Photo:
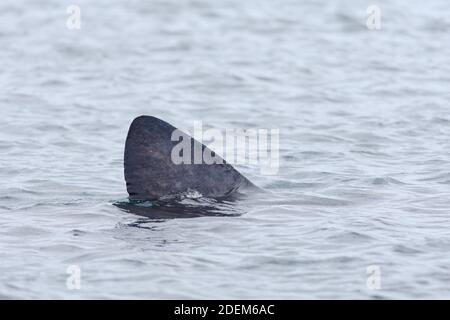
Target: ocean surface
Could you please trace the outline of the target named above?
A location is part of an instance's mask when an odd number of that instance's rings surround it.
[[[17,0],[0,2],[0,298],[113,299],[205,298],[278,299],[396,299],[450,298],[450,10],[447,1],[317,1],[168,0],[160,1]],[[280,129],[280,165],[278,175],[263,175],[257,165],[237,165],[238,170],[267,192],[220,205],[199,197],[185,198],[187,216],[142,216],[128,202],[123,173],[123,154],[126,135],[132,119],[143,114],[156,116],[180,128],[190,128],[195,121],[216,129],[256,128]],[[373,4],[381,9],[381,30],[368,30],[366,9]],[[78,5],[81,10],[81,30],[67,28],[68,5]],[[197,214],[206,203],[215,208],[216,215]]]

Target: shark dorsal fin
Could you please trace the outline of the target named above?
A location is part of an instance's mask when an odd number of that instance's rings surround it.
[[[220,160],[208,165],[202,158],[200,163],[194,164],[194,153],[200,149],[202,153],[206,150],[213,153],[210,149],[196,140],[164,121],[153,116],[140,116],[133,121],[130,127],[126,141],[124,161],[125,173],[125,178],[130,199],[135,200],[155,200],[160,198],[194,191],[204,196],[214,198],[222,198],[233,194],[244,188],[256,188],[252,183],[224,160],[217,155],[213,157]],[[174,163],[172,153],[175,147],[181,140],[172,141],[173,134],[176,129],[178,135],[190,142],[191,159],[190,163]]]

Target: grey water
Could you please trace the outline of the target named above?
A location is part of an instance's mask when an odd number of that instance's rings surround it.
[[[110,299],[209,298],[346,299],[450,298],[450,11],[447,1],[361,1],[227,0],[95,1],[1,1],[0,6],[0,298]],[[151,208],[129,207],[123,173],[123,148],[131,119],[143,114],[156,116],[178,127],[189,127],[196,120],[211,128],[276,128],[280,130],[280,167],[277,175],[263,175],[257,165],[240,165],[236,168],[266,192],[228,203],[215,203],[210,199],[186,199],[182,209],[166,208],[172,215],[145,216]],[[381,9],[381,30],[368,30],[366,8],[373,3]],[[67,29],[67,6],[74,4],[81,8],[81,29]],[[78,268],[78,287],[71,286],[73,267]],[[204,206],[214,209],[212,214],[202,214]]]

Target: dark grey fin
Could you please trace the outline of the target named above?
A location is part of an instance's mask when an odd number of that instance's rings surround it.
[[[126,141],[124,161],[125,173],[125,178],[130,199],[135,200],[155,200],[165,196],[177,195],[188,192],[196,191],[204,196],[214,198],[221,198],[229,196],[245,188],[258,188],[216,154],[215,157],[221,160],[221,163],[207,164],[201,159],[201,164],[193,164],[194,151],[201,147],[202,155],[205,149],[211,152],[206,146],[184,133],[183,139],[190,139],[191,153],[191,163],[185,163],[175,164],[172,160],[172,150],[182,140],[172,141],[172,133],[178,129],[160,119],[150,116],[140,116],[133,121],[130,127]]]

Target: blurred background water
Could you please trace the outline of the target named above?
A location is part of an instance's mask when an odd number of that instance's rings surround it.
[[[387,298],[450,298],[450,164],[449,159],[450,111],[450,12],[447,1],[312,1],[169,0],[159,1],[55,1],[57,0],[0,2],[0,297],[5,298]],[[278,176],[263,176],[257,166],[237,166],[240,171],[271,194],[225,206],[224,213],[237,212],[238,216],[209,216],[192,219],[150,219],[129,213],[113,205],[128,198],[123,177],[123,148],[130,120],[141,114],[155,115],[179,127],[189,127],[196,119],[214,128],[280,128],[281,162]],[[381,30],[371,31],[366,27],[366,8],[373,3],[381,8]],[[66,287],[67,269],[72,264],[81,267],[81,290],[70,290]],[[69,30],[66,26],[68,5],[81,7],[81,30]],[[372,290],[366,284],[370,265],[381,270],[381,290]]]

